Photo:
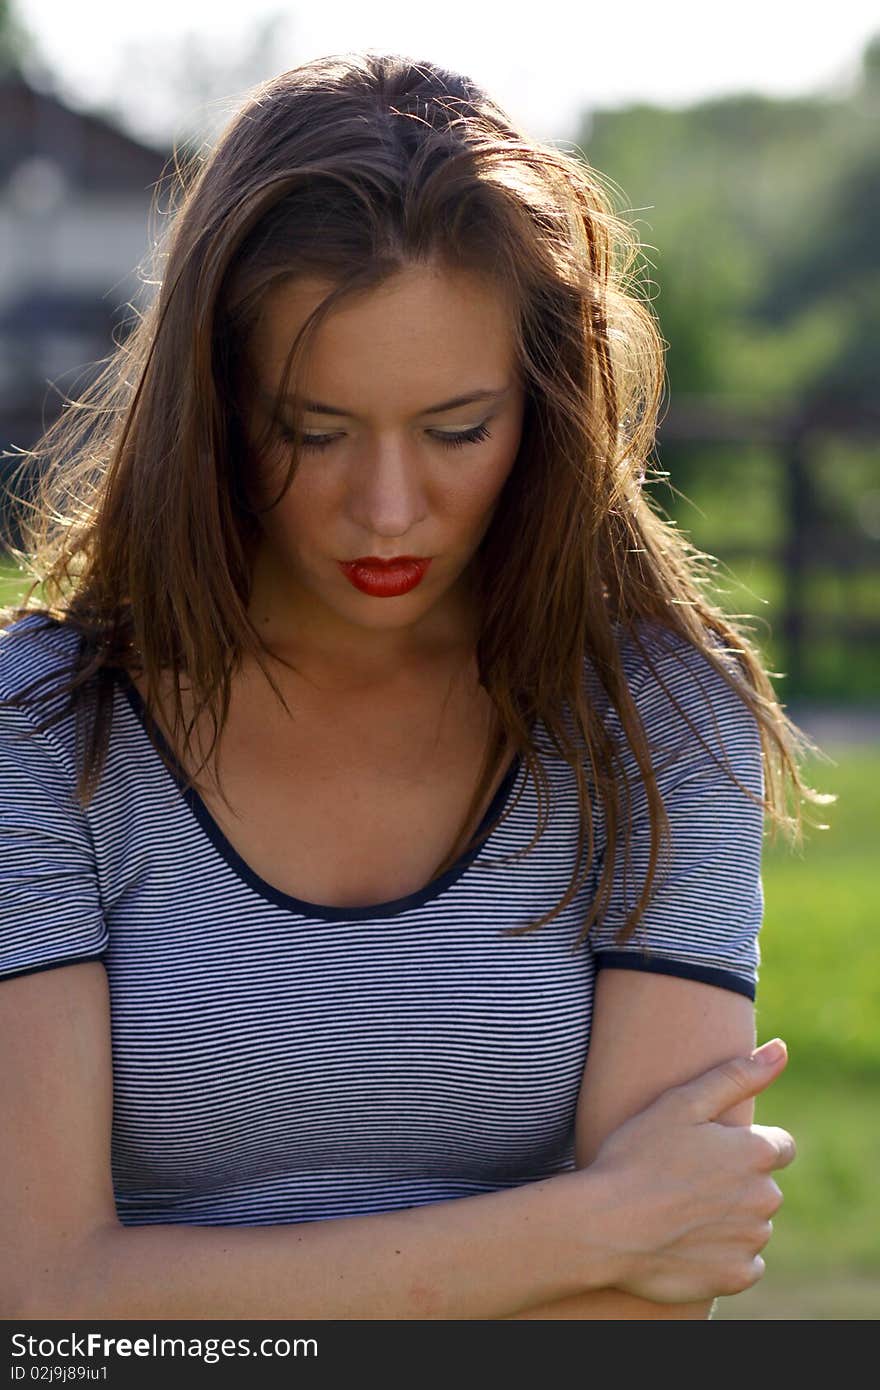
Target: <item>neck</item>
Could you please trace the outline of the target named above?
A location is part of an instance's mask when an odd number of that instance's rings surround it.
[[[403,628],[381,629],[348,623],[311,596],[273,582],[265,561],[255,567],[249,614],[273,661],[294,669],[299,676],[320,691],[346,693],[377,691],[421,675],[457,670],[475,655],[478,625],[471,575],[467,570],[452,590],[417,622]]]

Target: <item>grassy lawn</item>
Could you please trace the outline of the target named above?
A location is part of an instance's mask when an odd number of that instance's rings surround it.
[[[874,1319],[880,1316],[880,1210],[875,1193],[880,1157],[880,937],[877,927],[877,789],[880,784],[880,747],[842,745],[823,749],[834,761],[811,760],[805,769],[806,780],[821,791],[838,794],[838,802],[824,810],[807,806],[809,819],[829,823],[827,831],[806,827],[803,851],[765,844],[764,863],[765,914],[761,937],[762,960],[757,1005],[759,1042],[779,1034],[790,1045],[787,1072],[756,1102],[756,1122],[781,1125],[794,1133],[799,1151],[795,1162],[776,1176],[786,1201],[774,1220],[774,1236],[764,1252],[768,1272],[753,1290],[718,1303],[717,1318]],[[21,575],[0,566],[0,602],[10,602],[21,589]]]
[[[26,578],[10,559],[0,559],[0,605],[19,601],[26,589]]]
[[[845,1073],[817,1079],[805,1067],[799,1075],[795,1044],[790,1048],[789,1076],[784,1075],[757,1101],[756,1122],[781,1125],[795,1136],[799,1153],[794,1163],[774,1175],[786,1198],[774,1221],[774,1235],[763,1253],[768,1267],[760,1283],[745,1293],[718,1301],[717,1319],[872,1319],[880,1316],[880,1218],[876,1194],[876,1176],[880,1168],[880,1128],[877,1121],[880,1084],[866,1080],[852,1081]]]
[[[810,785],[838,794],[838,802],[821,813],[810,808],[809,817],[829,823],[828,831],[806,830],[802,856],[779,845],[764,850],[765,911],[757,1008],[759,1040],[782,1035],[789,1045],[790,1062],[784,1075],[756,1101],[756,1122],[787,1127],[798,1143],[797,1161],[775,1176],[786,1199],[774,1221],[774,1236],[766,1249],[767,1273],[754,1290],[719,1302],[717,1318],[874,1319],[880,1316],[880,1216],[875,1181],[880,1167],[880,935],[877,931],[876,845],[880,747],[840,746],[823,748],[835,763],[812,760],[807,769]]]
[[[758,1020],[762,1036],[779,1032],[791,1045],[790,1071],[836,1084],[845,1076],[878,1086],[880,1082],[880,937],[877,931],[877,788],[880,783],[880,745],[825,748],[833,763],[811,760],[804,775],[818,790],[836,793],[839,801],[827,808],[809,808],[809,817],[829,823],[829,830],[806,830],[802,854],[780,846],[764,847],[765,916],[762,931],[762,965],[758,996]]]

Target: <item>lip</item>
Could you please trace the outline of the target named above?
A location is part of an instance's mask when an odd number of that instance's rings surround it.
[[[340,568],[352,585],[364,593],[374,597],[395,597],[409,592],[421,583],[433,557],[396,557],[385,562],[379,557],[364,557],[353,561],[338,561]]]
[[[430,557],[423,557],[405,555],[388,558],[374,556],[360,557],[342,563],[365,565],[370,567],[391,566],[395,567],[410,563],[427,564]]]

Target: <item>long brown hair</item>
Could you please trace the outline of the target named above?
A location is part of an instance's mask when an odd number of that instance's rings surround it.
[[[577,859],[566,895],[553,909],[514,933],[540,928],[566,907],[591,870],[594,840],[590,788],[602,799],[608,835],[602,877],[580,940],[603,912],[611,887],[618,832],[620,751],[584,690],[585,657],[592,662],[645,780],[651,827],[651,858],[642,893],[619,935],[628,940],[647,905],[668,818],[654,777],[644,729],[622,668],[619,638],[652,621],[696,646],[749,707],[760,725],[766,813],[797,844],[802,834],[800,807],[787,814],[785,780],[818,805],[836,800],[803,784],[797,758],[814,744],[786,717],[744,625],[710,602],[713,562],[657,511],[644,490],[664,380],[664,341],[639,286],[639,240],[589,163],[525,136],[472,80],[432,64],[368,51],[322,58],[284,73],[255,89],[209,152],[176,169],[166,230],[150,270],[159,292],[80,398],[70,403],[27,457],[41,462],[41,481],[18,555],[34,578],[22,605],[0,610],[3,626],[37,610],[78,630],[80,656],[59,687],[79,719],[89,693],[89,734],[75,795],[86,807],[99,782],[107,750],[114,669],[140,670],[147,687],[148,729],[161,674],[171,672],[175,730],[188,750],[198,715],[206,710],[215,730],[204,768],[228,717],[231,678],[245,656],[253,657],[287,710],[247,610],[259,516],[248,490],[253,444],[242,423],[251,386],[248,343],[267,292],[293,277],[317,275],[334,286],[293,343],[278,394],[286,393],[321,322],[346,295],[376,286],[405,266],[424,263],[480,272],[511,297],[518,362],[527,388],[521,447],[478,555],[478,675],[494,706],[494,727],[465,819],[435,878],[478,842],[472,826],[506,754],[520,752],[538,791],[539,822],[530,850],[546,826],[550,786],[531,734],[538,719],[576,776],[581,817]],[[193,697],[193,717],[187,725],[179,689],[184,674]],[[297,470],[293,445],[284,488]]]

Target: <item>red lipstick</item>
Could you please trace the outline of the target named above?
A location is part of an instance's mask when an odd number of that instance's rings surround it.
[[[352,584],[362,592],[374,597],[391,597],[403,595],[416,587],[422,581],[432,558],[404,556],[385,561],[378,557],[369,556],[347,562],[343,561],[338,562],[343,572]]]

